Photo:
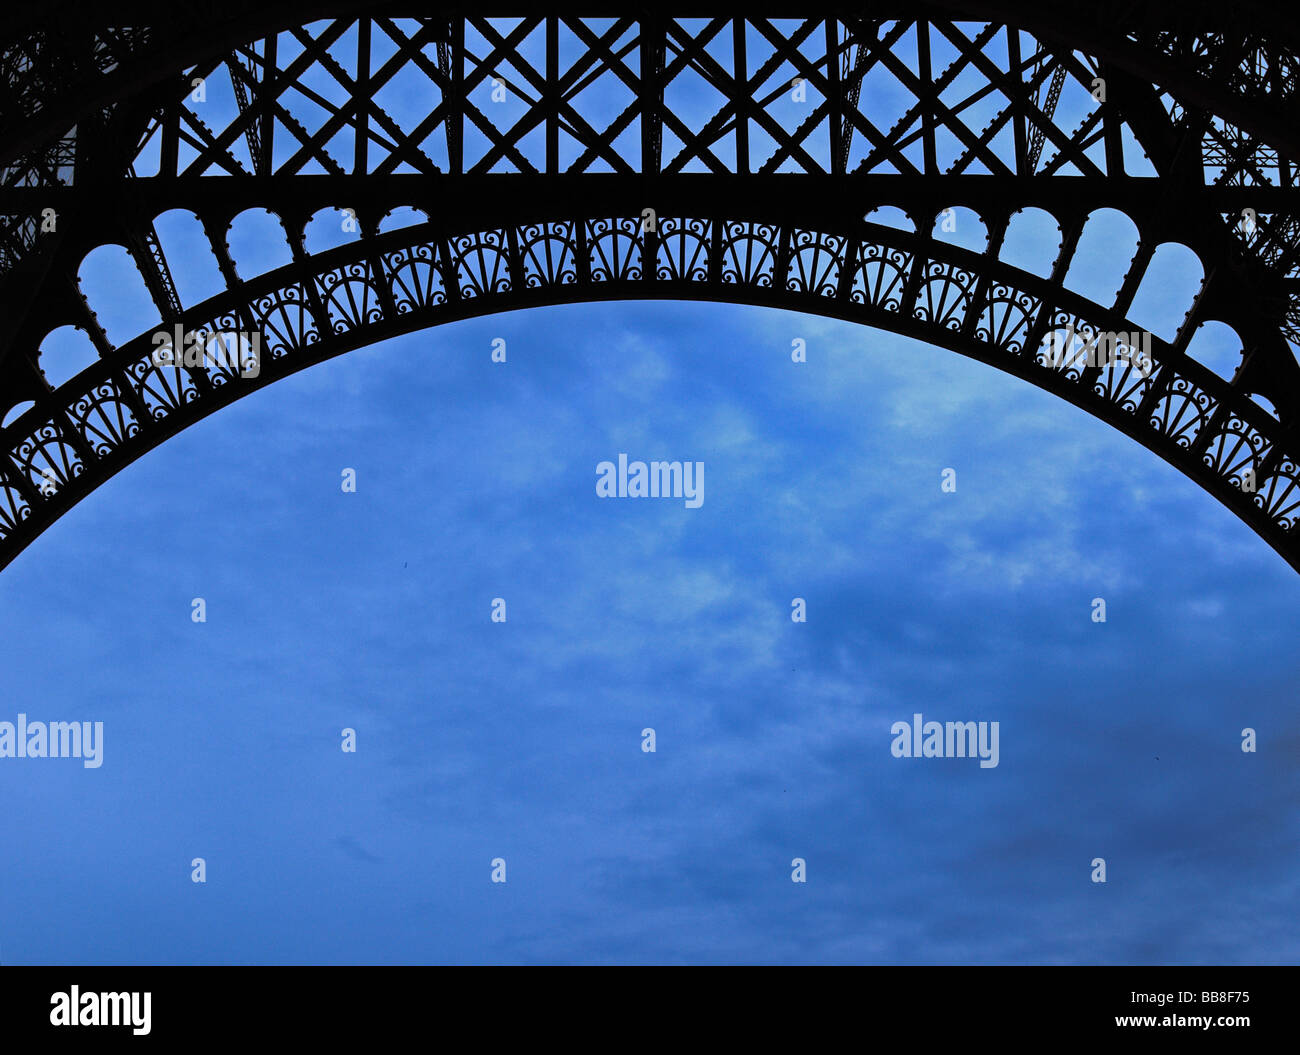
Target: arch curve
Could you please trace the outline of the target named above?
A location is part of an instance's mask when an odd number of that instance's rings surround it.
[[[0,554],[7,561],[94,487],[166,438],[241,396],[320,361],[395,335],[459,319],[530,306],[612,299],[720,300],[790,309],[857,322],[921,339],[988,363],[1053,392],[1122,430],[1202,484],[1294,563],[1300,471],[1277,421],[1214,372],[1155,337],[1146,365],[1138,356],[1090,357],[1077,349],[1054,355],[1052,336],[1068,330],[1080,343],[1099,333],[1131,334],[1138,329],[1108,307],[1087,301],[1058,284],[957,246],[865,221],[834,229],[810,216],[772,214],[737,217],[733,210],[663,209],[651,231],[638,218],[553,203],[549,211],[498,209],[490,226],[430,222],[363,237],[266,273],[197,306],[182,317],[185,332],[206,334],[209,353],[199,361],[159,362],[151,327],[72,378],[0,430],[0,444],[7,455],[10,515],[0,515]],[[211,335],[233,333],[255,338],[259,361],[211,354]],[[1249,477],[1267,486],[1265,491],[1242,491]]]
[[[483,313],[561,302],[626,298],[712,299],[790,308],[886,328],[983,360],[1080,405],[1172,463],[1239,515],[1300,570],[1295,431],[1300,423],[1300,147],[1292,86],[1277,87],[1280,73],[1295,69],[1300,36],[1267,14],[1243,37],[1240,18],[1205,0],[1189,0],[1174,23],[1150,6],[1108,0],[1064,13],[1019,0],[944,0],[921,11],[816,9],[790,19],[717,1],[713,18],[525,4],[507,18],[440,5],[417,17],[390,19],[359,3],[227,0],[216,15],[149,0],[129,0],[111,10],[25,9],[1,43],[7,68],[31,73],[1,101],[0,290],[15,309],[0,342],[0,402],[11,408],[0,431],[0,566],[102,480],[194,420],[287,373],[397,333]],[[79,286],[82,263],[122,245],[145,289],[127,325],[112,293]],[[1149,334],[1149,293],[1180,244],[1197,260],[1201,276]],[[55,325],[83,331],[95,356],[72,378],[42,376],[41,345]],[[172,277],[167,254],[206,251],[216,259],[220,292],[196,304]],[[1019,227],[1034,210],[1055,222],[1044,252],[1021,269]],[[1204,342],[1207,320],[1233,328],[1242,349],[1218,355]],[[198,334],[180,358],[156,361],[160,336]],[[1122,217],[1131,248],[1092,233],[1105,217]],[[49,49],[58,16],[76,20],[75,47]],[[175,209],[198,220],[169,229]]]

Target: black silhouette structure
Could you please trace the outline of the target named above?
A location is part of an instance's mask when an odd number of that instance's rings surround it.
[[[725,0],[620,6],[607,0],[545,3],[143,2],[83,5],[46,1],[6,12],[0,65],[0,567],[110,475],[188,425],[265,384],[348,350],[441,322],[535,305],[627,298],[720,300],[778,307],[860,322],[946,347],[1026,379],[1110,423],[1193,478],[1300,570],[1300,222],[1297,21],[1274,3],[964,0],[734,5]],[[1151,363],[1053,351],[1052,335],[1136,332],[1129,311],[1158,247],[1172,241],[1191,247],[1206,275],[1176,335],[1151,338]],[[77,279],[85,254],[110,243],[128,249],[157,308],[131,341],[111,343]],[[1087,217],[1103,207],[1123,211],[1140,232],[1136,254],[1114,258],[1114,299],[1086,300],[1065,284]],[[183,303],[154,221],[170,209],[190,210],[202,225],[226,288],[200,303]],[[241,271],[226,242],[232,220],[248,210],[268,210],[281,223],[291,262],[263,274]],[[1002,241],[1014,214],[1031,207],[1049,211],[1061,232],[1054,262],[1033,274],[1004,262]],[[203,346],[225,334],[257,335],[258,370],[219,356],[159,363],[155,335],[179,324]],[[57,386],[42,371],[42,344],[54,328],[80,327],[98,354]],[[1186,353],[1194,335],[1210,319],[1230,325],[1243,343],[1236,371],[1222,377]],[[344,244],[312,254],[303,236],[310,218],[323,208],[351,209],[357,233]],[[951,208],[973,209],[988,232],[982,252],[944,241],[935,221]],[[226,111],[194,101],[198,84],[235,101]],[[393,227],[385,219],[403,206],[428,219]],[[790,120],[785,100],[802,87],[802,109]]]

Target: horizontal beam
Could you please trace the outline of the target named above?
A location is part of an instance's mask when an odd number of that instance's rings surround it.
[[[769,174],[747,175],[692,173],[667,176],[628,176],[612,174],[502,174],[474,175],[305,175],[262,177],[207,176],[190,178],[146,177],[129,180],[129,193],[155,215],[176,208],[204,211],[216,209],[236,214],[250,208],[289,208],[295,212],[331,207],[387,207],[454,202],[455,210],[484,204],[499,209],[501,197],[599,202],[605,208],[620,206],[630,214],[652,205],[651,197],[673,204],[717,198],[807,216],[810,211],[840,218],[882,205],[928,202],[996,211],[1034,207],[1065,214],[1081,214],[1105,207],[1147,215],[1187,211],[1234,212],[1249,207],[1260,213],[1300,212],[1300,187],[1176,185],[1156,177],[1109,177],[1059,176],[1011,178],[985,175],[942,176]],[[121,183],[107,189],[91,185],[0,189],[0,214],[30,214],[48,207],[60,212],[93,208],[117,198]]]
[[[301,14],[318,9],[323,17],[362,7],[356,3],[292,0],[271,3],[257,0],[190,0],[181,8],[172,0],[116,0],[111,4],[88,4],[81,0],[48,0],[40,4],[24,4],[6,15],[6,38],[44,28],[99,27],[161,23],[214,21],[224,16],[271,8]],[[1246,21],[1258,32],[1295,33],[1293,12],[1269,0],[1235,0],[1230,6],[1219,0],[1181,0],[1175,5],[1166,0],[1113,0],[1095,6],[1104,14],[1122,10],[1128,23],[1167,25],[1172,28],[1239,29]],[[545,14],[566,17],[609,17],[629,15],[628,5],[604,0],[478,0],[446,0],[435,5],[404,0],[372,0],[363,6],[367,14],[395,17],[428,17],[434,14],[515,17]],[[807,6],[784,0],[674,0],[654,5],[656,12],[666,18],[705,17],[731,14],[744,17],[799,18],[808,16]],[[920,3],[915,0],[874,0],[869,13],[878,19],[923,16],[936,6],[971,12],[986,11],[995,5],[991,0],[943,0]],[[1037,0],[1000,0],[998,9],[1026,15],[1047,9],[1062,17],[1070,13]]]

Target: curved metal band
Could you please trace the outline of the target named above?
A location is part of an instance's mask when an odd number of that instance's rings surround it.
[[[1282,450],[1279,424],[1208,369],[1152,339],[1149,367],[1135,357],[1089,361],[1083,348],[1054,354],[1052,333],[1128,333],[1139,329],[1107,310],[1034,275],[910,233],[863,222],[838,232],[762,217],[661,215],[651,231],[635,218],[577,212],[469,230],[429,223],[367,238],[275,271],[183,313],[184,331],[209,334],[255,333],[261,356],[256,376],[242,376],[238,361],[159,365],[149,330],[55,390],[53,404],[33,407],[0,432],[4,480],[0,484],[0,567],[12,561],[40,532],[118,470],[197,420],[268,383],[343,352],[424,327],[524,306],[639,298],[728,301],[783,308],[857,322],[916,338],[989,363],[1066,399],[1138,440],[1209,490],[1300,571],[1300,470],[1292,450]],[[1242,490],[1253,473],[1255,493]]]

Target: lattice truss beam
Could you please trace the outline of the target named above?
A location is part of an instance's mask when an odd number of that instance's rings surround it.
[[[654,26],[634,19],[470,18],[449,27],[435,20],[387,19],[340,20],[298,28],[240,49],[236,58],[192,67],[184,77],[205,80],[201,99],[191,94],[150,121],[136,171],[185,177],[210,174],[578,172],[861,172],[1020,175],[1066,173],[1098,176],[1107,172],[1106,125],[1117,149],[1110,162],[1122,162],[1122,122],[1095,97],[1096,64],[1077,52],[1056,52],[1004,26],[986,25],[971,37],[951,22],[736,19],[666,20]],[[893,124],[880,128],[858,103],[864,88],[870,98],[888,94],[896,100]],[[464,61],[448,65],[439,55],[449,44]],[[238,107],[213,107],[217,95],[238,99]],[[999,38],[1001,61],[989,58],[989,44]],[[1055,115],[1068,76],[1067,104]]]
[[[557,10],[498,17],[462,12],[420,17],[382,7],[312,22],[309,4],[253,5],[231,0],[206,23],[158,6],[134,23],[20,28],[0,53],[0,284],[8,309],[0,328],[0,567],[107,476],[191,422],[277,377],[356,346],[423,325],[536,303],[648,296],[739,300],[850,318],[930,340],[1022,376],[1110,422],[1199,481],[1300,570],[1300,374],[1292,347],[1300,337],[1300,211],[1294,42],[1266,33],[1173,24],[1132,5],[1100,4],[1094,22],[1054,25],[1033,5],[940,2],[923,17],[903,5],[865,17],[830,11],[793,19],[747,14],[581,16]],[[1206,275],[1173,337],[1154,340],[1149,371],[1044,355],[1061,334],[1134,333],[1129,311],[1164,242],[1190,246]],[[110,342],[78,276],[86,253],[113,242],[128,250],[157,313],[126,343]],[[258,334],[267,357],[257,378],[215,365],[160,367],[150,361],[150,333],[179,321],[187,332]],[[1112,262],[1114,298],[1083,300],[1065,284],[1089,215],[1104,207],[1123,211],[1139,230],[1136,251]],[[195,214],[225,289],[199,304],[184,303],[154,220],[172,208]],[[276,216],[291,262],[268,273],[242,272],[226,241],[233,219],[253,208]],[[1030,206],[1050,211],[1060,230],[1055,259],[1035,275],[1007,265],[1001,246],[1013,214]],[[42,369],[43,340],[62,325],[85,332],[96,354],[80,373],[55,385]],[[1242,339],[1240,364],[1218,375],[1186,353],[1205,321],[1226,322]],[[351,207],[356,237],[323,253],[310,252],[304,230],[319,209]],[[948,243],[935,224],[954,205],[974,210],[987,233],[978,251]],[[425,221],[392,229],[386,217],[406,205]],[[887,224],[875,208],[898,207],[908,222]]]

